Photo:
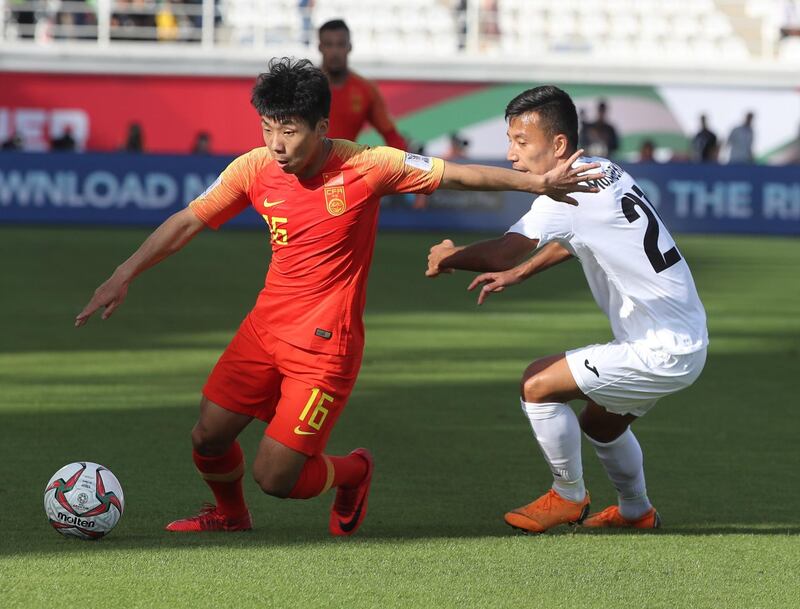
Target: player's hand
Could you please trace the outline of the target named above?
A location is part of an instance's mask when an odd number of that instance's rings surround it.
[[[442,260],[459,250],[455,246],[453,241],[445,238],[442,242],[431,247],[428,259],[428,268],[425,273],[427,277],[433,278],[443,273],[453,273],[454,269],[441,269],[439,266]]]
[[[483,284],[478,296],[478,305],[482,305],[491,293],[498,292],[502,292],[506,287],[520,283],[522,279],[513,269],[508,271],[483,273],[475,278],[468,287],[470,291]]]
[[[583,149],[579,149],[571,157],[562,161],[555,167],[541,176],[542,180],[542,185],[539,192],[548,196],[553,199],[577,206],[577,201],[568,193],[583,192],[595,193],[599,191],[599,187],[588,185],[587,180],[599,180],[605,176],[602,172],[589,173],[581,175],[594,169],[599,168],[600,164],[596,162],[578,165],[577,167],[571,167],[583,153]]]
[[[108,319],[119,306],[124,302],[128,289],[128,283],[112,277],[97,288],[89,302],[79,314],[75,317],[75,327],[79,327],[85,324],[88,320],[99,308],[105,307],[100,319]]]

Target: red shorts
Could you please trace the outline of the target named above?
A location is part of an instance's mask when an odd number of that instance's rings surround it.
[[[265,434],[300,453],[312,456],[323,452],[336,421],[344,408],[355,383],[361,363],[361,354],[341,356],[307,351],[285,342],[271,334],[258,333],[248,315],[213,369],[202,392],[212,402],[228,410],[268,422]]]

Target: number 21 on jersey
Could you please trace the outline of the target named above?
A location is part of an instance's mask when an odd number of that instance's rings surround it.
[[[640,188],[634,185],[633,192],[626,193],[621,199],[622,211],[629,223],[633,223],[640,218],[640,214],[636,211],[636,206],[643,212],[647,220],[647,225],[643,240],[645,253],[655,272],[659,273],[669,268],[681,260],[680,254],[675,246],[663,253],[659,250],[658,241],[660,231],[658,220],[650,203]]]

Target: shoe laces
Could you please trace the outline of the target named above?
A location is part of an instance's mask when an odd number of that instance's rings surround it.
[[[551,488],[547,493],[542,496],[537,500],[534,503],[531,507],[549,511],[552,505],[552,501],[555,496],[555,491]]]
[[[358,487],[350,488],[346,488],[338,487],[334,503],[334,510],[339,513],[348,513],[353,510],[358,497]]]
[[[201,508],[200,512],[196,516],[188,518],[188,520],[198,522],[202,524],[220,523],[224,519],[223,515],[219,512],[215,504],[208,503],[204,503]]]
[[[597,517],[603,521],[608,522],[614,522],[618,520],[621,516],[618,511],[614,506],[610,506],[599,513]]]

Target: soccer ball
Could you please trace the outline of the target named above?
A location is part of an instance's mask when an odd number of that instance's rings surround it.
[[[52,527],[64,536],[73,536],[83,539],[99,539],[111,531],[120,519],[124,508],[124,496],[120,483],[111,471],[101,465],[87,461],[68,464],[57,471],[48,482],[44,492],[44,509]]]

